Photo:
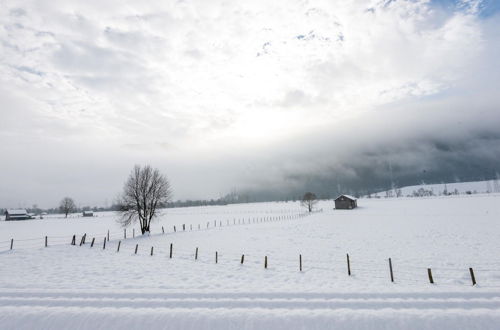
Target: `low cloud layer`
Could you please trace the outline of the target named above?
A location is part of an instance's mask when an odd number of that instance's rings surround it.
[[[231,190],[246,191],[262,198],[282,198],[309,189],[328,195],[340,190],[361,191],[387,187],[393,181],[400,185],[424,181],[475,179],[495,175],[500,158],[499,142],[500,106],[498,93],[500,46],[498,7],[492,2],[475,0],[437,1],[378,1],[237,2],[199,1],[148,3],[54,1],[46,3],[8,0],[0,5],[0,156],[2,160],[0,206],[56,205],[61,197],[71,195],[82,205],[111,203],[134,164],[150,163],[162,169],[172,180],[176,198],[216,198]]]

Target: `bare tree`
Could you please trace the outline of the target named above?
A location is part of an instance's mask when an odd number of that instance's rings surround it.
[[[312,212],[313,209],[315,204],[317,203],[317,198],[315,194],[311,192],[306,192],[303,197],[301,201],[301,205],[307,208],[309,212]]]
[[[157,169],[153,169],[151,166],[147,165],[142,168],[137,164],[130,174],[124,186],[124,190],[118,202],[119,210],[121,216],[118,220],[124,227],[128,226],[132,223],[139,221],[142,234],[149,232],[151,220],[157,216],[158,209],[165,206],[171,199],[172,193],[168,179]]]
[[[66,218],[67,218],[68,214],[75,211],[76,207],[75,203],[73,199],[69,197],[65,197],[61,200],[59,208],[61,212],[64,213]]]

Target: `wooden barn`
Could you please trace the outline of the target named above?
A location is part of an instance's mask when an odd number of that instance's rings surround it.
[[[94,215],[93,211],[83,211],[83,217],[93,217]]]
[[[25,209],[9,209],[5,211],[5,220],[7,221],[20,220],[24,220],[31,219],[31,217]]]
[[[341,195],[335,199],[335,209],[353,209],[357,207],[357,198],[354,197],[349,195]]]

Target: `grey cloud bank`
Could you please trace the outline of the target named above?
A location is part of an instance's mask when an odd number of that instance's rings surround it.
[[[48,3],[33,1],[5,1],[0,7],[0,207],[40,205],[54,207],[62,196],[71,195],[82,205],[111,202],[134,164],[150,163],[162,169],[171,178],[176,198],[216,198],[234,189],[246,192],[259,199],[294,197],[308,188],[326,196],[341,190],[357,192],[388,188],[391,179],[400,185],[416,183],[488,178],[500,171],[499,123],[500,116],[498,91],[500,47],[500,21],[497,13],[484,14],[488,1],[436,2],[430,1],[364,2],[326,1],[296,2],[236,2],[200,1],[145,3],[55,1]]]

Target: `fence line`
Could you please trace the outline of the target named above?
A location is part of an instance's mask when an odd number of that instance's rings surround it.
[[[124,232],[112,232],[108,231],[103,233],[86,233],[78,235],[76,234],[70,234],[67,236],[44,236],[39,238],[17,239],[14,238],[14,244],[12,244],[12,239],[4,241],[0,241],[0,252],[4,252],[9,250],[24,249],[29,248],[59,246],[68,244],[72,246],[73,236],[75,239],[75,245],[79,243],[81,238],[84,234],[88,238],[105,236],[113,240],[121,239],[122,240],[135,238],[135,235],[124,229]],[[178,233],[192,231],[198,231],[207,230],[219,227],[229,227],[235,225],[228,218],[224,221],[220,220],[215,220],[215,223],[208,222],[207,227],[203,226],[192,226],[188,227],[184,224],[178,227],[182,229],[174,229],[171,231],[165,230],[163,225],[160,233],[149,233],[149,236],[154,236],[166,234]],[[241,219],[236,225],[245,225],[298,219],[323,210],[310,213],[305,213],[301,212],[296,214],[289,214],[285,216],[266,217]],[[267,212],[260,212],[260,214],[267,214]],[[172,228],[177,227],[175,224]],[[126,237],[123,236],[125,232]],[[76,239],[78,236],[80,239]],[[40,243],[36,243],[38,240]]]

